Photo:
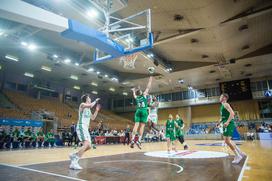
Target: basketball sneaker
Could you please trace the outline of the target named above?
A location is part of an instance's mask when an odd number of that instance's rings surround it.
[[[136,144],[139,149],[141,149],[141,142],[137,141]]]
[[[184,145],[184,150],[188,150],[189,147],[186,145]]]
[[[134,148],[134,143],[135,145],[134,141],[131,141],[130,146],[132,148]]]
[[[240,155],[236,156],[235,156],[234,160],[231,162],[234,164],[239,164],[243,157]]]
[[[77,162],[73,162],[71,163],[69,168],[75,170],[81,170],[82,168]]]

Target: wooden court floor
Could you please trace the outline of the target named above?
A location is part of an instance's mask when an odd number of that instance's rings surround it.
[[[12,166],[24,166],[28,168],[51,172],[56,171],[58,165],[61,173],[61,168],[65,168],[66,172],[68,172],[66,168],[69,162],[67,162],[69,153],[73,151],[73,148],[56,148],[54,149],[40,149],[28,150],[6,151],[0,151],[0,163],[4,164],[8,164]],[[242,180],[248,181],[249,180],[271,180],[272,176],[272,164],[271,160],[272,154],[272,141],[256,141],[252,142],[246,141],[248,142],[242,142],[241,149],[248,154],[248,160],[246,168],[243,175]],[[96,150],[90,150],[85,156],[86,159],[81,160],[82,167],[92,163],[96,159],[99,161],[104,160],[127,159],[131,160],[132,158],[141,160],[145,159],[150,160],[155,160],[153,159],[144,157],[142,153],[134,153],[137,152],[160,151],[166,149],[166,143],[160,142],[162,143],[149,143],[143,144],[143,149],[141,150],[136,148],[132,149],[127,146],[119,145],[108,145],[98,146]],[[191,180],[188,178],[200,178],[196,180],[206,180],[201,178],[201,172],[197,169],[201,169],[198,165],[208,164],[205,168],[209,169],[211,165],[215,166],[218,165],[219,171],[217,175],[210,180],[228,180],[228,174],[236,173],[237,168],[239,173],[240,167],[230,165],[229,169],[220,170],[220,165],[225,165],[224,163],[229,164],[232,157],[230,157],[222,162],[212,162],[206,161],[185,163],[185,165],[190,165],[190,170],[186,174],[190,176],[185,178],[185,172],[179,176],[181,177],[172,176],[167,178],[171,180]],[[0,168],[0,173],[2,180],[11,173],[20,173],[23,175],[29,175],[38,180],[47,180],[51,177],[47,177],[42,173],[31,175],[32,173],[26,170],[19,169],[12,167],[4,167],[3,164]],[[199,141],[189,140],[187,142],[192,150],[215,151],[230,152],[221,146],[200,146],[195,144],[212,143],[216,143],[219,141],[209,140],[203,140]],[[168,166],[166,170],[160,170],[164,166],[160,167],[155,167],[151,173],[159,173],[158,176],[164,171],[171,175],[169,168]],[[108,172],[122,172],[119,170],[121,166],[116,163],[112,164]],[[73,174],[71,176],[77,178],[77,175],[73,176],[77,172],[70,172],[65,175]],[[103,180],[97,172],[98,176],[93,178],[96,180]],[[88,173],[92,171],[92,165],[88,165]],[[140,166],[136,164],[132,164],[136,167],[135,170],[138,170]],[[82,178],[85,172],[86,175],[86,170],[81,173]],[[224,175],[226,176],[221,179],[220,174]],[[62,177],[55,180],[65,180]],[[124,154],[121,159],[119,154]],[[176,168],[170,168],[173,172]],[[23,180],[18,176],[17,180]],[[182,150],[181,144],[178,149]],[[104,165],[105,170],[109,168]],[[145,176],[144,176],[142,180],[145,180]],[[52,180],[56,179],[52,176]],[[237,178],[236,176],[230,178]],[[94,157],[98,157],[100,158],[92,158]],[[108,156],[106,157],[101,157],[102,156]],[[233,171],[228,171],[230,169]]]

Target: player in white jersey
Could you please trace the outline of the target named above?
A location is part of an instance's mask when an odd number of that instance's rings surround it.
[[[78,170],[83,168],[78,164],[79,159],[82,157],[85,152],[91,148],[92,144],[90,135],[89,130],[90,120],[94,120],[96,117],[101,107],[100,105],[97,105],[94,113],[93,115],[90,109],[96,105],[99,100],[99,98],[98,98],[93,102],[91,102],[91,98],[86,94],[81,97],[82,102],[79,107],[79,116],[76,130],[78,138],[83,144],[83,145],[79,151],[75,153],[69,155],[69,156],[71,160],[70,169],[74,169]]]
[[[156,131],[157,134],[159,131],[156,127],[158,120],[158,110],[159,102],[157,100],[156,96],[150,96],[150,99],[148,101],[149,108],[148,123],[150,131],[152,130],[152,129]]]

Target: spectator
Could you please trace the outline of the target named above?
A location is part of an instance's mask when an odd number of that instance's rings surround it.
[[[38,145],[38,147],[42,147],[43,145],[45,135],[43,131],[43,130],[42,126],[41,129],[40,127],[36,134]]]
[[[114,136],[118,136],[118,130],[117,132],[116,127],[112,132],[113,137]]]
[[[29,148],[30,146],[30,144],[32,140],[32,134],[31,127],[29,127],[25,130],[27,131],[24,131],[24,137],[23,135],[24,144],[25,148]]]
[[[4,146],[6,139],[7,134],[5,130],[1,125],[0,128],[0,149],[3,149],[4,147]]]
[[[123,130],[122,130],[118,133],[118,137],[119,135],[120,137],[125,135]]]
[[[76,125],[74,123],[74,121],[70,127],[70,130],[72,142],[74,142],[75,145],[78,145],[77,135],[76,130]]]
[[[12,146],[13,148],[17,148],[21,146],[20,144],[22,141],[22,136],[21,132],[20,132],[18,127],[15,127],[14,131],[12,133]]]
[[[127,128],[125,130],[125,137],[123,145],[124,143],[124,146],[126,142],[128,146],[130,142],[130,136],[131,130],[129,125],[127,125]]]
[[[55,130],[51,129],[50,132],[49,131],[46,135],[46,141],[51,145],[49,146],[54,147],[55,140],[54,131]]]

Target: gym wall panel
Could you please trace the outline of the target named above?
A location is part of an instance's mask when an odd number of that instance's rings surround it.
[[[232,102],[230,103],[234,111],[238,111],[240,120],[255,120],[260,118],[260,115],[258,101],[256,100],[248,100],[244,101],[240,101]]]
[[[209,105],[193,106],[192,109],[192,123],[209,122],[214,122],[219,120],[220,118],[220,104],[211,104]]]

